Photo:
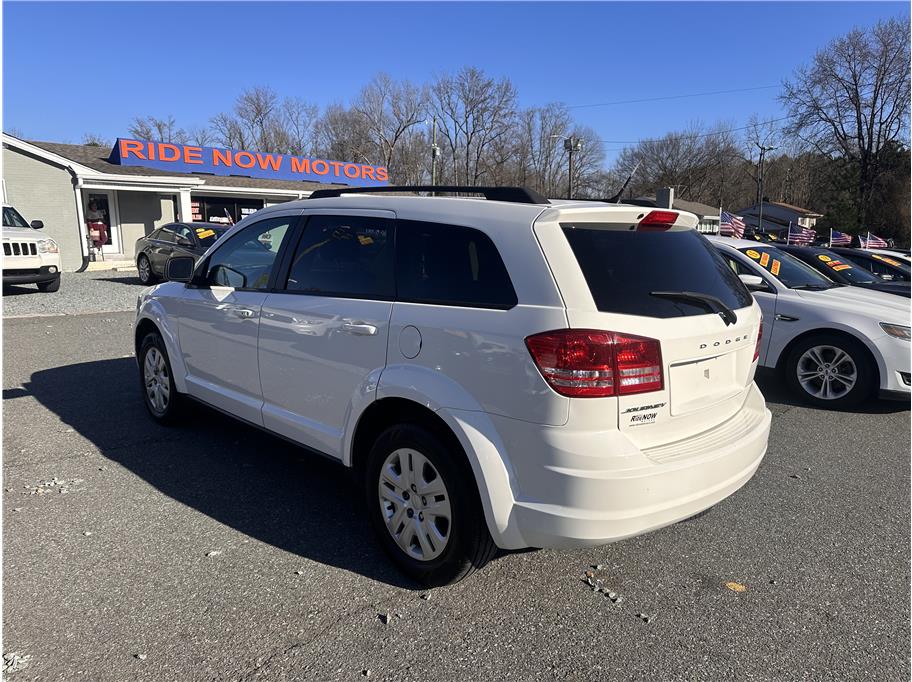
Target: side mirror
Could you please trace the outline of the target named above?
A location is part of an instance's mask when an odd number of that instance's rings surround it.
[[[769,289],[763,278],[757,275],[743,274],[739,274],[739,278],[742,282],[751,291],[768,291]]]
[[[31,221],[30,226],[34,229],[43,229],[44,226],[43,221],[39,220],[35,220]]]
[[[189,282],[192,277],[195,265],[195,258],[187,256],[176,256],[169,259],[166,266],[166,277],[169,281],[184,282]]]

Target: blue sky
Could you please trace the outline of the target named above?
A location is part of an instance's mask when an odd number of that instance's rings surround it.
[[[229,109],[241,88],[260,84],[322,104],[349,99],[377,71],[421,82],[464,65],[475,65],[494,75],[512,78],[524,106],[560,101],[573,105],[776,85],[832,38],[887,17],[909,18],[909,3],[763,3],[729,2],[693,3],[353,3],[3,3],[3,129],[17,129],[30,139],[79,142],[88,131],[112,138],[125,134],[134,115],[174,115],[181,127],[202,126],[214,114]],[[576,120],[595,129],[603,140],[631,140],[659,136],[695,120],[743,125],[751,114],[781,116],[775,88],[726,95],[573,109]],[[604,143],[610,159],[623,145]]]

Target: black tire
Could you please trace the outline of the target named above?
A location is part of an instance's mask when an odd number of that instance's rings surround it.
[[[138,278],[143,285],[153,285],[158,279],[152,269],[151,263],[145,254],[141,254],[137,260]],[[144,272],[144,263],[146,267]]]
[[[879,376],[877,367],[866,348],[858,341],[846,335],[834,333],[823,333],[812,335],[801,340],[792,347],[785,360],[784,369],[786,382],[793,394],[804,402],[817,407],[836,409],[842,409],[854,406],[871,397],[879,383]],[[838,364],[840,372],[844,372],[852,367],[845,362],[854,363],[855,381],[851,389],[846,390],[843,382],[833,379],[830,383],[833,388],[831,398],[824,398],[814,395],[806,389],[799,380],[799,364],[807,351],[816,348],[825,347],[843,351],[849,359]],[[837,356],[830,350],[820,356],[824,361],[835,360]],[[801,368],[810,371],[815,363],[810,363],[806,357]],[[813,379],[811,386],[822,385],[822,380]],[[826,365],[833,369],[832,362]]]
[[[57,292],[60,288],[60,277],[59,274],[56,278],[50,281],[36,283],[40,292],[50,293]]]
[[[409,577],[425,586],[440,586],[457,582],[485,564],[495,555],[497,548],[488,530],[474,478],[462,452],[456,451],[443,440],[426,428],[412,424],[401,424],[386,429],[376,440],[369,454],[365,467],[363,485],[365,504],[370,523],[381,545],[399,569]],[[399,545],[386,525],[386,513],[380,499],[381,469],[389,456],[401,448],[417,451],[427,459],[442,479],[448,493],[451,513],[446,543],[440,555],[428,560],[422,560],[408,554]],[[415,507],[422,498],[415,494]]]
[[[177,392],[167,351],[163,340],[158,332],[151,332],[144,337],[138,354],[139,368],[139,380],[144,403],[149,413],[154,420],[164,425],[176,424],[183,413],[182,409],[184,401],[181,395]],[[154,403],[147,389],[145,368],[147,356],[153,349],[161,355],[166,373],[168,392],[168,399],[163,410]]]

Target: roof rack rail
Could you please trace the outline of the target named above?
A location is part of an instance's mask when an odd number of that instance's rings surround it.
[[[550,204],[549,200],[533,190],[522,187],[493,187],[446,185],[410,185],[403,186],[355,187],[333,188],[315,190],[308,198],[313,199],[337,197],[345,194],[398,192],[435,192],[477,194],[481,194],[488,200],[515,203],[538,204]]]

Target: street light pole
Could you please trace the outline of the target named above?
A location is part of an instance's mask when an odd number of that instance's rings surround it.
[[[573,156],[575,152],[580,152],[582,145],[582,139],[571,135],[570,137],[564,139],[564,147],[568,154],[568,169],[569,173],[568,184],[568,199],[572,199],[573,193]]]

